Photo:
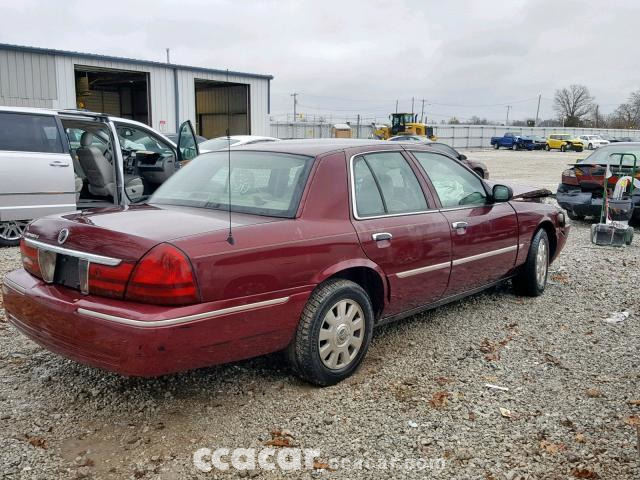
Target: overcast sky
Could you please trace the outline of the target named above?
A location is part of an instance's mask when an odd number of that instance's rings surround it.
[[[574,83],[587,85],[605,113],[612,111],[633,90],[640,88],[637,26],[640,19],[640,1],[571,1],[567,0],[457,1],[317,1],[193,1],[189,0],[141,2],[110,0],[106,2],[27,0],[0,0],[0,42],[165,61],[165,47],[170,47],[173,63],[270,74],[275,77],[272,86],[272,115],[292,113],[291,92],[299,92],[299,112],[313,114],[386,118],[399,98],[401,111],[411,111],[411,97],[416,99],[415,111],[420,112],[420,99],[426,99],[426,113],[430,121],[439,121],[454,115],[464,119],[475,115],[504,122],[507,103],[513,106],[510,119],[534,118],[538,94],[542,94],[541,118],[553,117],[552,100],[555,89]]]

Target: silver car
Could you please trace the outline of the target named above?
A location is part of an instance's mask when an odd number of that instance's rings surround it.
[[[178,145],[146,125],[136,121],[83,111],[60,111],[34,108],[0,107],[0,246],[16,246],[30,220],[47,215],[95,207],[122,205],[142,199],[145,194],[149,194],[186,162],[198,155],[199,151],[190,121],[181,124]]]

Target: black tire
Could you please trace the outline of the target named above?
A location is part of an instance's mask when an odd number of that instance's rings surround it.
[[[484,179],[484,171],[478,168],[473,170],[479,177]]]
[[[517,275],[513,280],[513,285],[515,292],[521,295],[534,297],[542,295],[545,289],[548,275],[548,269],[550,256],[549,241],[546,231],[541,228],[535,233],[525,262]],[[546,252],[546,260],[544,266],[544,277],[540,279],[540,272],[538,269],[539,249],[544,248]]]
[[[580,215],[576,214],[572,211],[571,210],[567,210],[567,214],[570,219],[576,221],[581,221],[585,219],[585,215]]]
[[[546,151],[550,151],[551,149],[549,144],[545,144],[545,147],[544,147]]]
[[[494,149],[497,149],[495,150],[499,149],[499,144],[497,143],[494,144]]]
[[[513,143],[512,148],[512,150],[516,151],[518,150],[518,146],[517,143]]]
[[[560,148],[561,152],[566,152],[567,148],[565,144],[562,144]]]
[[[583,148],[581,147],[575,148],[575,151],[578,152],[578,153],[583,151]]]
[[[593,146],[592,144],[588,144],[588,150],[593,150]]]
[[[365,356],[372,338],[374,318],[373,308],[369,297],[365,290],[357,284],[351,281],[342,279],[332,279],[323,283],[316,288],[307,302],[300,319],[294,338],[287,349],[287,358],[292,368],[302,379],[319,386],[327,386],[335,384],[347,378],[355,372]],[[320,353],[320,331],[325,323],[325,317],[329,311],[337,307],[338,303],[345,300],[356,303],[360,308],[364,325],[361,329],[362,341],[354,357],[345,367],[333,369],[324,364],[328,359],[322,360]]]
[[[27,227],[28,221],[24,220],[19,221],[12,221],[0,222],[0,247],[14,247],[19,245],[22,234]]]

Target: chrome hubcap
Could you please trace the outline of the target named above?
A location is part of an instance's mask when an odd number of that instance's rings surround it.
[[[3,240],[12,241],[19,240],[23,234],[29,222],[27,221],[9,221],[0,223],[0,236]]]
[[[364,337],[364,324],[365,320],[363,311],[358,303],[351,299],[339,300],[328,310],[324,318],[320,329],[318,341],[319,353],[322,363],[329,369],[340,369],[349,365],[356,357],[362,345]]]
[[[546,242],[540,240],[538,247],[536,258],[536,277],[539,288],[540,287],[544,286],[546,282],[547,271],[548,267],[548,250]]]

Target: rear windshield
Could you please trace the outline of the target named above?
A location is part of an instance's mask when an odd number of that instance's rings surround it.
[[[634,162],[634,155],[637,160],[638,167],[640,167],[640,144],[636,145],[626,147],[614,145],[602,147],[596,150],[586,158],[580,161],[581,164],[602,164],[619,165],[622,157],[622,165],[629,166],[633,166]]]
[[[148,203],[188,206],[224,210],[229,209],[229,197],[232,211],[237,212],[269,216],[290,218],[294,218],[313,161],[312,157],[269,152],[226,151],[208,153],[200,156],[181,169],[162,184],[150,199]],[[229,175],[229,154],[231,171]]]

